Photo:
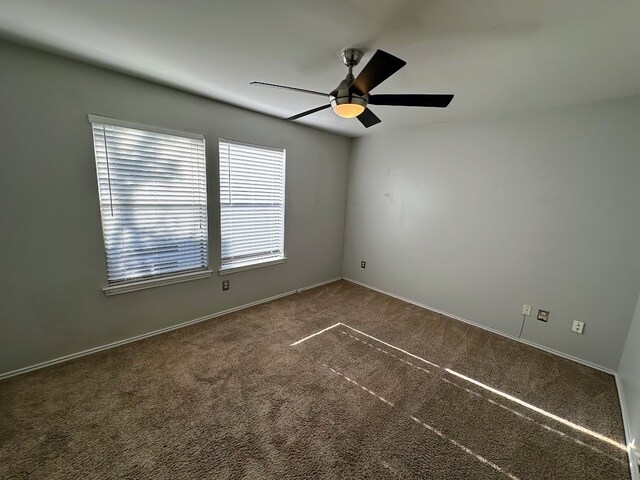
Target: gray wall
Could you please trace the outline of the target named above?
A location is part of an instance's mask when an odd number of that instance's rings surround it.
[[[525,339],[611,369],[617,368],[640,288],[640,157],[640,96],[554,110],[524,116],[468,122],[372,136],[355,141],[350,162],[343,275],[353,279],[514,336],[518,334],[522,319],[520,312],[523,303],[552,311],[549,324],[529,318],[522,334]],[[574,318],[587,322],[583,336],[570,332]],[[360,259],[368,261],[366,269],[360,269]]]
[[[635,311],[618,370],[619,377],[622,387],[628,417],[629,427],[629,441],[634,443],[635,447],[634,452],[636,459],[640,459],[640,299],[639,297]]]
[[[172,325],[336,277],[341,275],[346,182],[350,139],[337,136],[237,108],[2,41],[0,45],[1,70],[0,75],[0,204],[2,211],[0,242],[1,261],[0,280],[0,373],[5,372]],[[207,141],[210,241],[210,265],[216,270],[219,265],[219,226],[217,179],[217,136],[254,143],[287,148],[286,210],[286,260],[284,264],[229,275],[232,290],[222,293],[217,272],[212,278],[146,290],[107,298],[102,291],[106,276],[91,134],[88,112],[156,126],[203,133]]]

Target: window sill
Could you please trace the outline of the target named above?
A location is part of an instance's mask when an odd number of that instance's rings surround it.
[[[256,262],[234,266],[223,267],[218,270],[219,275],[224,275],[246,270],[254,269],[277,264],[281,264],[285,262],[286,257],[280,257],[282,258],[270,259]]]
[[[162,286],[189,281],[207,278],[210,278],[213,272],[212,270],[202,270],[204,271],[191,272],[182,274],[178,274],[160,278],[138,281],[110,286],[103,288],[105,295],[109,296]]]

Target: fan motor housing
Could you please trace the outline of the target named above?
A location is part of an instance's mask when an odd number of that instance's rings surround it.
[[[367,95],[362,96],[349,91],[349,85],[353,82],[353,78],[347,78],[342,81],[336,89],[329,94],[331,106],[334,107],[337,105],[352,104],[360,105],[366,108],[368,101]]]

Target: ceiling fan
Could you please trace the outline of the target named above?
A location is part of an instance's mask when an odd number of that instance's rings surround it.
[[[349,70],[347,75],[333,91],[326,93],[299,88],[262,82],[250,82],[254,85],[284,89],[297,92],[328,97],[329,103],[287,118],[287,120],[295,120],[331,107],[338,116],[345,118],[357,118],[367,129],[382,121],[368,108],[368,104],[377,105],[423,107],[434,107],[443,108],[448,106],[454,95],[447,94],[370,94],[371,90],[390,77],[406,64],[406,62],[382,50],[377,50],[371,59],[355,78],[353,74],[353,67],[358,65],[363,55],[362,50],[351,48],[343,51],[342,60]]]

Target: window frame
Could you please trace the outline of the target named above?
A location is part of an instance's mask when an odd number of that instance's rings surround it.
[[[116,119],[99,115],[89,114],[88,118],[92,134],[92,156],[98,184],[98,205],[100,212],[101,230],[105,260],[106,277],[108,278],[107,249],[104,224],[102,212],[103,206],[100,194],[100,174],[98,168],[95,148],[94,129],[94,124],[127,128],[155,133],[199,140],[203,141],[204,169],[205,193],[205,213],[207,225],[205,236],[206,242],[205,246],[206,258],[204,267],[196,269],[187,269],[154,276],[141,277],[128,280],[117,281],[110,283],[107,279],[107,284],[101,290],[108,296],[183,282],[211,277],[213,272],[210,266],[210,242],[208,224],[209,226],[209,204],[207,172],[206,141],[204,135],[190,132],[181,131]]]
[[[229,139],[230,138],[218,137],[218,176],[217,174],[218,187],[219,220],[218,224],[220,235],[220,266],[217,273],[221,276],[237,272],[255,269],[284,263],[287,259],[286,252],[286,179],[287,175],[286,148],[258,144]],[[254,148],[280,152],[282,155],[282,222],[281,255],[277,257],[255,260],[236,265],[223,266],[222,253],[222,189],[220,183],[221,162],[220,161],[220,147],[222,143],[234,144]]]

